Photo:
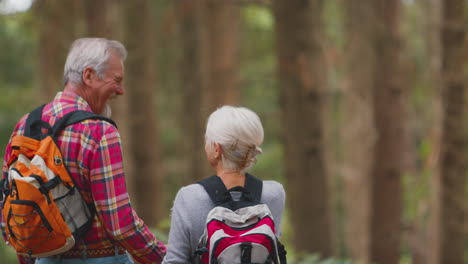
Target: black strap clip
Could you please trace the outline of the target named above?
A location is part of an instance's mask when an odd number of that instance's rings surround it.
[[[49,191],[54,188],[59,184],[63,182],[62,181],[59,176],[58,178],[57,176],[47,182],[43,184],[39,187],[39,191],[46,196],[47,201],[50,205],[51,202],[49,194]]]
[[[240,255],[241,264],[248,264],[252,263],[251,258],[252,248],[252,244],[249,242],[245,242],[247,243],[243,243],[240,245],[241,251],[241,257]]]
[[[0,199],[1,197],[0,201],[4,201],[5,198],[9,195],[8,182],[7,178],[5,178],[0,181]]]

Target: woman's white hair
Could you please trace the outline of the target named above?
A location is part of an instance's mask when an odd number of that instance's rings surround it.
[[[264,131],[260,119],[256,113],[244,107],[222,106],[212,113],[208,118],[205,136],[206,143],[209,151],[213,151],[213,143],[219,143],[222,147],[222,164],[225,169],[233,169],[238,170],[242,173],[249,169],[256,161],[256,155],[263,153],[260,147],[264,138]]]
[[[74,41],[71,46],[70,50],[68,54],[64,68],[64,84],[70,83],[77,84],[82,84],[82,73],[86,67],[90,67],[95,70],[99,78],[102,78],[110,55],[113,52],[118,55],[123,62],[127,56],[127,52],[123,44],[115,40],[110,40],[102,38],[81,38]]]

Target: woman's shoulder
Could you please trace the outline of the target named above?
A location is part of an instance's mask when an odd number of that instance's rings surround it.
[[[264,181],[263,182],[263,192],[265,192],[275,194],[284,194],[285,192],[284,188],[282,184],[276,181],[270,180],[266,180]]]
[[[189,204],[197,203],[201,201],[206,201],[210,199],[208,195],[204,189],[203,186],[197,183],[195,183],[183,187],[179,190],[176,196],[176,200],[181,200],[185,202],[183,203],[191,203]]]
[[[262,199],[265,200],[269,201],[274,200],[284,201],[285,199],[285,192],[284,188],[282,184],[276,181],[268,180],[264,181],[263,182]]]
[[[198,206],[202,204],[206,205],[210,203],[211,200],[208,194],[202,185],[197,183],[195,183],[183,187],[179,190],[176,196],[176,201],[179,201],[187,205],[196,205]],[[284,188],[282,184],[276,181],[268,180],[263,181],[262,200],[264,201],[271,202],[275,201],[280,202],[284,202],[285,198],[285,192]]]

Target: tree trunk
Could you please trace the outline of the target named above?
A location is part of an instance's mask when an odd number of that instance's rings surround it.
[[[131,145],[134,170],[133,184],[138,191],[134,197],[139,216],[150,226],[155,226],[164,217],[163,210],[164,200],[161,176],[159,169],[159,137],[155,102],[157,90],[155,76],[156,72],[155,67],[155,37],[152,20],[152,6],[149,0],[125,1],[125,43],[129,54],[126,65],[126,91],[129,101]]]
[[[443,106],[442,139],[440,162],[441,173],[440,177],[441,189],[440,197],[441,201],[440,222],[440,264],[464,263],[464,258],[466,233],[463,232],[466,219],[464,202],[466,197],[465,192],[467,169],[467,133],[466,124],[467,118],[465,113],[466,103],[466,61],[461,54],[465,54],[466,32],[467,28],[464,13],[466,9],[466,0],[443,0],[442,5],[442,21],[443,25],[442,32],[442,73],[443,87],[442,100]]]
[[[224,104],[239,104],[239,71],[240,45],[239,41],[240,27],[240,3],[236,1],[203,0],[202,21],[205,35],[202,39],[202,58],[206,60],[206,71],[207,77],[204,96],[204,103],[202,107],[207,115],[214,111],[218,107]]]
[[[352,258],[363,263],[369,263],[370,255],[370,215],[371,179],[372,165],[374,161],[374,149],[377,133],[374,122],[373,99],[372,92],[374,84],[372,77],[374,75],[376,56],[373,46],[373,30],[372,26],[374,19],[372,6],[373,0],[362,0],[357,3],[353,1],[344,1],[346,38],[345,55],[346,78],[343,99],[343,118],[344,122],[342,131],[343,145],[343,174],[345,194],[346,227],[345,228],[346,244]]]
[[[91,37],[111,38],[115,37],[116,31],[119,27],[112,22],[118,22],[110,16],[112,15],[109,9],[111,8],[111,2],[108,0],[101,0],[97,1],[91,0],[86,0],[84,3],[85,6],[84,11],[87,23],[86,24],[87,37]],[[114,7],[119,1],[113,0],[112,4]],[[113,19],[115,21],[110,21]]]
[[[273,6],[276,22],[275,27],[279,72],[279,79],[283,117],[286,165],[288,205],[290,209],[291,224],[293,228],[293,246],[300,253],[318,253],[323,257],[329,257],[332,253],[332,245],[330,229],[330,220],[327,174],[323,128],[323,111],[326,98],[326,75],[322,45],[323,41],[321,16],[323,1],[317,0],[275,0]]]
[[[406,115],[406,93],[402,84],[400,53],[401,45],[399,24],[400,4],[399,0],[387,1],[373,1],[365,0],[358,3],[346,2],[347,61],[346,63],[348,78],[344,103],[346,126],[344,130],[345,154],[344,176],[346,181],[347,211],[348,215],[347,241],[352,257],[365,263],[394,264],[398,263],[401,237],[401,177],[407,163],[407,150],[409,139],[404,120]]]
[[[205,156],[204,145],[204,136],[207,113],[202,111],[203,101],[203,88],[205,84],[203,77],[202,48],[203,44],[202,39],[202,15],[203,17],[201,1],[186,0],[178,0],[177,11],[180,18],[180,35],[182,55],[180,60],[181,78],[181,83],[183,97],[182,128],[184,132],[183,134],[185,159],[187,166],[185,174],[186,176],[182,185],[189,184],[215,173],[212,170],[209,166]]]
[[[239,83],[238,79],[239,65],[239,38],[240,16],[240,3],[233,1],[222,2],[210,0],[191,1],[187,0],[179,0],[177,8],[181,18],[180,29],[182,53],[181,66],[184,107],[182,122],[182,127],[184,132],[185,152],[188,166],[187,170],[188,182],[192,182],[208,176],[215,173],[209,166],[205,156],[204,145],[204,136],[206,120],[211,112],[221,105],[230,104],[236,105],[239,101]]]
[[[441,7],[441,0],[427,0],[423,2],[425,9],[426,16],[429,21],[426,31],[426,41],[428,49],[427,54],[429,62],[429,66],[427,72],[427,77],[430,81],[431,85],[432,95],[431,101],[432,107],[431,118],[432,124],[428,127],[429,133],[429,140],[432,146],[432,150],[426,163],[426,171],[431,172],[431,179],[429,183],[430,189],[430,197],[428,210],[429,216],[426,226],[421,226],[422,222],[416,229],[420,231],[419,238],[413,247],[413,260],[414,264],[438,264],[440,256],[440,219],[439,219],[441,207],[439,198],[440,190],[440,152],[442,127],[441,123],[442,119],[441,70],[442,66],[441,55],[441,18],[442,14]],[[425,219],[427,213],[423,212],[421,219]]]
[[[400,55],[401,45],[400,28],[399,24],[400,18],[400,0],[379,0],[374,2],[374,11],[376,15],[374,48],[377,55],[375,65],[373,86],[374,112],[374,119],[377,136],[374,155],[374,161],[372,173],[371,224],[371,261],[381,264],[399,264],[400,254],[402,203],[401,179],[407,162],[408,133],[405,124],[407,101],[407,94],[403,86],[402,80]]]
[[[33,11],[38,22],[37,24],[38,34],[39,82],[41,100],[45,102],[52,100],[57,92],[63,89],[63,70],[67,53],[72,42],[77,34],[76,21],[78,21],[76,11],[80,9],[75,7],[79,4],[71,0],[39,0],[34,3]]]

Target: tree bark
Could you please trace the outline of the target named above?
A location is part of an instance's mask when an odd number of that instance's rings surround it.
[[[56,93],[63,89],[63,70],[67,53],[72,42],[76,36],[78,31],[75,21],[79,21],[77,11],[80,8],[76,8],[77,2],[70,0],[39,0],[34,3],[33,12],[38,21],[37,26],[38,32],[39,82],[41,100],[45,102],[52,100]]]
[[[370,257],[370,215],[371,179],[372,165],[374,161],[374,150],[377,132],[374,122],[373,98],[372,93],[374,83],[372,77],[375,73],[376,65],[376,55],[373,46],[373,30],[371,21],[375,21],[372,5],[373,0],[363,0],[358,3],[354,1],[345,1],[345,30],[346,34],[345,57],[346,78],[343,99],[343,118],[344,122],[342,131],[343,145],[343,175],[346,218],[345,237],[346,244],[352,258],[363,263],[369,263]]]
[[[439,264],[464,263],[465,241],[466,235],[463,231],[466,215],[464,203],[466,199],[465,192],[467,168],[467,149],[468,145],[466,121],[466,77],[465,73],[466,61],[461,54],[466,54],[465,42],[467,28],[465,19],[466,1],[460,0],[443,0],[442,5],[442,75],[443,85],[442,102],[443,106],[442,139],[440,162],[441,173],[440,178],[441,187],[440,198],[441,203],[440,220],[440,255]]]
[[[409,143],[405,120],[407,115],[407,93],[402,81],[400,53],[401,48],[400,19],[400,9],[401,2],[397,0],[378,0],[373,2],[376,16],[374,46],[377,57],[373,86],[374,112],[374,121],[377,133],[372,174],[371,243],[371,261],[381,264],[399,264],[400,255],[402,200],[401,179],[407,163],[407,156]]]
[[[88,37],[101,37],[108,38],[112,39],[115,35],[119,27],[115,24],[117,21],[111,17],[111,3],[113,7],[118,4],[119,0],[115,0],[112,2],[108,0],[100,0],[96,1],[92,0],[86,0],[84,3],[84,10],[86,21],[86,31]]]
[[[210,113],[220,106],[227,104],[236,105],[239,101],[239,38],[240,16],[240,3],[233,1],[222,2],[210,0],[191,1],[187,0],[179,0],[177,8],[181,19],[180,28],[182,56],[181,61],[181,70],[182,78],[181,83],[183,91],[183,109],[182,127],[184,132],[185,152],[188,166],[187,170],[188,182],[192,182],[208,176],[215,173],[209,166],[205,156],[204,141],[205,124]]]
[[[202,34],[203,27],[202,12],[203,5],[199,1],[185,0],[179,0],[177,7],[180,20],[180,35],[182,55],[180,60],[181,78],[181,83],[183,98],[182,128],[184,132],[184,149],[186,164],[188,165],[184,174],[187,176],[183,185],[188,184],[208,176],[214,174],[212,170],[209,166],[205,156],[204,145],[204,136],[207,113],[202,110],[203,106],[203,92],[207,77],[204,73],[207,67],[202,62],[202,50],[203,45]]]
[[[163,183],[159,168],[159,135],[157,121],[155,100],[157,90],[155,76],[156,72],[155,68],[156,56],[155,58],[156,42],[152,20],[152,6],[150,0],[137,0],[125,2],[125,43],[129,54],[126,65],[126,91],[129,101],[131,145],[132,151],[132,161],[134,168],[133,184],[138,191],[134,197],[139,216],[150,226],[156,226],[159,220],[164,218],[164,208]]]
[[[282,119],[284,130],[283,132],[285,147],[288,204],[290,211],[291,224],[293,228],[293,244],[298,253],[318,253],[323,257],[329,257],[332,253],[332,245],[330,227],[330,218],[326,163],[325,158],[325,144],[323,118],[324,104],[326,100],[326,75],[323,50],[322,16],[323,1],[317,0],[275,0],[273,4],[278,62],[278,72],[281,95]]]
[[[429,63],[427,71],[427,77],[432,85],[429,87],[432,91],[432,95],[431,102],[432,106],[431,119],[432,123],[428,127],[429,140],[432,146],[431,156],[429,155],[425,170],[431,172],[431,178],[429,183],[430,193],[430,197],[428,209],[429,215],[427,223],[422,222],[427,213],[423,213],[420,223],[416,227],[419,231],[418,238],[412,248],[414,264],[438,264],[440,257],[440,217],[441,204],[439,199],[440,195],[440,154],[442,127],[442,84],[441,79],[442,59],[441,30],[442,4],[440,0],[427,0],[423,2],[428,20],[426,31],[427,54]]]
[[[204,38],[202,38],[203,44],[202,58],[206,60],[206,72],[207,76],[204,97],[203,112],[208,115],[221,105],[228,104],[238,104],[240,95],[239,92],[239,70],[240,46],[239,42],[240,26],[240,3],[235,1],[204,0],[202,16],[205,32]]]

